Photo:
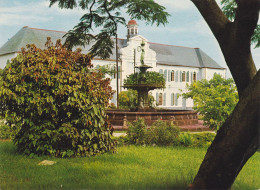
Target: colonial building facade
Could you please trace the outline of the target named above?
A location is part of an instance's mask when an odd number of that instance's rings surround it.
[[[193,105],[193,101],[190,99],[185,99],[178,95],[181,90],[185,91],[186,85],[196,80],[206,79],[209,80],[216,74],[221,74],[224,78],[226,75],[226,69],[222,67],[212,59],[204,52],[201,49],[154,43],[150,42],[144,37],[138,34],[138,26],[135,20],[129,20],[127,27],[127,39],[118,39],[119,55],[119,77],[118,75],[119,92],[125,90],[123,87],[123,82],[126,77],[134,72],[135,66],[140,66],[140,58],[141,54],[140,49],[140,45],[142,41],[145,43],[144,50],[145,48],[144,63],[149,66],[153,67],[147,71],[156,71],[163,74],[166,81],[166,88],[164,89],[153,90],[152,94],[156,99],[158,107],[170,109],[191,109]],[[19,31],[0,48],[0,68],[4,68],[8,60],[10,60],[18,55],[21,50],[21,48],[26,46],[26,44],[34,44],[41,49],[45,48],[45,42],[49,36],[54,43],[57,39],[61,39],[64,43],[64,38],[65,32],[33,28],[26,26]],[[94,67],[106,65],[114,67],[116,62],[115,49],[113,49],[113,52],[109,59],[101,60],[103,59],[95,58],[92,62]],[[116,76],[107,76],[112,78],[111,85],[114,90],[116,90]],[[90,45],[83,48],[83,53],[87,53],[92,45]],[[116,104],[116,94],[111,101]]]

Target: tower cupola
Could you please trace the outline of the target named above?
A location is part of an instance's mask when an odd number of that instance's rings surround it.
[[[127,33],[127,39],[128,39],[134,36],[138,35],[138,26],[135,20],[130,20],[128,23],[127,28],[128,32]]]

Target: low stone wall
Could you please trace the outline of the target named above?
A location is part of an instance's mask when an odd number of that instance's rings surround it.
[[[139,118],[144,118],[147,125],[149,126],[153,123],[158,120],[168,121],[172,121],[175,125],[181,126],[186,125],[191,125],[198,124],[198,120],[197,113],[196,111],[176,110],[165,110],[147,111],[141,112],[143,111],[135,112],[126,111],[112,110],[107,110],[106,112],[109,118],[109,120],[112,126],[122,126],[124,125],[124,121],[129,121],[131,122],[136,120]]]

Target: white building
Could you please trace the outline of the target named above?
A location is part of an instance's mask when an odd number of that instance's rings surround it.
[[[186,83],[190,84],[193,80],[211,79],[215,73],[220,74],[224,77],[226,76],[226,69],[219,65],[205,53],[201,49],[154,43],[150,42],[144,37],[138,34],[138,26],[135,20],[130,20],[127,27],[127,39],[118,39],[118,44],[120,56],[119,63],[119,69],[120,73],[119,78],[119,91],[126,90],[122,87],[124,78],[134,72],[134,63],[136,66],[140,65],[140,57],[139,46],[143,40],[145,43],[145,55],[144,62],[145,64],[153,67],[150,70],[159,72],[163,74],[166,80],[166,88],[163,90],[153,90],[152,93],[160,107],[174,109],[191,109],[193,105],[193,101],[190,99],[185,99],[181,97],[177,98],[181,88],[185,92]],[[25,45],[34,43],[38,48],[45,48],[45,42],[49,36],[54,43],[58,38],[65,42],[63,37],[66,32],[32,28],[25,26],[19,31],[0,48],[0,68],[4,68],[7,61],[17,56],[17,55]],[[92,62],[94,66],[103,65],[115,65],[116,62],[115,49],[113,49],[113,53],[109,59],[101,60],[103,59],[95,58]],[[115,77],[112,77],[111,85],[114,90],[116,90],[116,81]],[[87,53],[91,46],[83,47],[83,53]],[[116,101],[116,96],[111,100],[114,104]],[[136,58],[134,62],[134,57]]]

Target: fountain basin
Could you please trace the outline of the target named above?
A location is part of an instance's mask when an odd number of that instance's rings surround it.
[[[145,122],[148,126],[150,126],[155,122],[158,120],[166,121],[170,121],[177,126],[190,125],[198,124],[198,121],[197,112],[192,110],[147,110],[134,112],[125,110],[107,110],[106,112],[108,116],[109,123],[113,126],[123,126],[125,121],[132,122],[140,118],[144,118]]]

